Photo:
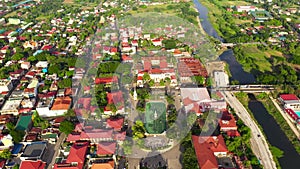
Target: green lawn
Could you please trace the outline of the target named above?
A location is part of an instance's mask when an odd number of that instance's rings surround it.
[[[175,15],[177,13],[176,9],[167,9],[167,6],[170,4],[163,4],[159,5],[151,5],[146,7],[148,8],[144,8],[138,7],[138,10],[132,10],[128,12],[131,14],[143,13],[148,12],[158,12],[170,14]]]
[[[146,105],[145,121],[145,125],[146,129],[149,134],[160,134],[166,130],[166,105],[162,102],[148,102]]]
[[[220,0],[219,3],[220,5],[225,6],[235,6],[240,5],[238,6],[250,5],[250,3],[245,1],[239,1],[225,0]]]
[[[254,46],[243,46],[242,49],[245,57],[251,58],[253,61],[253,63],[249,63],[249,62],[242,63],[243,67],[245,71],[250,72],[252,68],[254,68],[255,64],[257,67],[255,68],[261,71],[261,72],[272,71],[272,66],[270,62],[269,63],[268,58],[264,52],[260,51],[257,47],[253,45]]]

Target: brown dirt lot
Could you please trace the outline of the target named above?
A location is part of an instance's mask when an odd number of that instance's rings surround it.
[[[69,4],[74,3],[73,0],[64,0],[64,3],[68,3]]]
[[[221,61],[215,61],[211,62],[207,62],[206,64],[206,68],[208,72],[209,76],[213,77],[211,76],[213,76],[213,72],[216,71],[225,71],[225,62]]]

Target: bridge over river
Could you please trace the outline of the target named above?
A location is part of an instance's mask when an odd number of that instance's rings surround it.
[[[236,92],[241,91],[250,93],[263,92],[271,91],[275,89],[274,86],[275,85],[254,85],[251,84],[247,85],[230,85],[226,87],[217,87],[214,89],[222,91],[227,91]]]

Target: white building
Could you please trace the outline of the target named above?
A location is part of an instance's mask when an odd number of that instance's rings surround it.
[[[284,108],[287,109],[291,109],[295,111],[300,111],[300,101],[298,97],[296,95],[292,94],[281,94],[278,100],[282,102],[284,104]]]
[[[253,6],[236,6],[237,13],[238,12],[248,12],[257,10],[257,7]]]
[[[1,115],[6,114],[14,114],[12,115],[17,116],[19,114],[18,109],[22,100],[23,99],[14,99],[10,100],[7,100],[0,111]]]
[[[229,78],[227,74],[225,72],[221,71],[215,71],[214,74],[214,78],[216,87],[227,87],[229,84]]]
[[[0,79],[0,93],[7,92],[8,92],[12,89],[13,85],[11,80],[5,79]]]

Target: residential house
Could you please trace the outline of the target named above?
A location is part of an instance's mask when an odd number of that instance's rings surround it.
[[[44,162],[40,160],[36,161],[30,160],[24,160],[26,161],[21,161],[20,168],[18,169],[45,169],[46,165],[46,162]]]
[[[236,6],[237,13],[238,12],[248,12],[257,10],[257,7],[253,6]]]
[[[0,79],[0,94],[3,94],[8,92],[12,89],[13,85],[12,81],[7,79]]]
[[[29,70],[31,66],[30,62],[22,62],[21,64],[21,68],[24,69]]]
[[[26,41],[23,45],[24,49],[29,48],[33,49],[31,50],[37,49],[38,45],[38,43],[34,41],[30,40],[32,41]]]
[[[73,143],[72,147],[71,148],[68,156],[66,160],[61,163],[58,163],[54,164],[54,169],[83,169],[84,167],[86,156],[86,154],[88,149],[89,143],[87,142],[79,142],[77,143]]]
[[[32,119],[32,115],[30,114],[24,114],[20,116],[16,125],[16,128],[17,130],[26,131],[26,132],[31,130],[31,129],[33,125]]]
[[[50,108],[51,108],[54,101],[54,96],[57,94],[54,92],[49,92],[45,94],[41,94],[37,95],[39,96],[39,101],[37,107],[36,105],[36,109],[38,113],[41,117],[48,117],[49,115],[51,116],[50,112]]]
[[[107,105],[104,109],[104,114],[110,115],[114,113],[117,114],[123,114],[124,112],[124,105],[123,92],[121,91],[117,91],[119,92],[115,92],[107,93],[107,95],[108,107]],[[115,111],[117,112],[113,112],[113,109],[112,111],[109,105],[113,104],[115,105],[117,110]]]
[[[237,128],[236,121],[233,115],[226,109],[222,111],[222,115],[219,121],[220,131],[227,132],[227,135],[231,137],[240,136],[239,131],[238,133]]]
[[[219,167],[217,159],[217,157],[226,157],[228,152],[224,139],[222,135],[216,136],[199,136],[193,135],[192,138],[193,143],[195,150],[199,166],[202,169],[218,169]]]
[[[0,51],[1,53],[6,54],[7,50],[9,50],[9,46],[7,45],[3,47],[2,47]]]
[[[9,73],[11,81],[12,80],[18,80],[22,77],[20,76],[23,76],[25,72],[23,69],[19,69],[13,72],[11,72]]]
[[[45,142],[32,142],[34,143],[27,144],[25,148],[24,149],[23,153],[20,157],[20,158],[22,161],[27,160],[40,160],[42,157],[47,147],[47,143]]]
[[[65,112],[71,107],[72,103],[72,98],[68,96],[64,97],[57,97],[54,101],[52,106],[49,112],[48,117],[51,116],[60,116],[64,115]]]
[[[112,128],[116,131],[120,131],[122,129],[124,121],[124,118],[123,117],[119,118],[115,118],[111,117],[106,120],[107,128]]]
[[[111,156],[115,154],[117,145],[116,142],[99,142],[97,145],[97,150],[96,154],[99,156]]]
[[[15,116],[17,116],[19,114],[19,110],[20,104],[22,100],[22,98],[11,98],[7,100],[3,106],[0,111],[1,115],[7,114],[11,114]]]

